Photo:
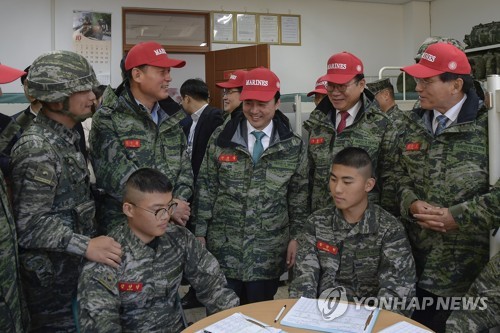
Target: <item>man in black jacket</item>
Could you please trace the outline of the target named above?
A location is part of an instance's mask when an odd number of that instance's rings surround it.
[[[180,92],[182,99],[181,104],[188,116],[180,122],[186,135],[188,143],[188,152],[191,159],[195,183],[200,166],[202,162],[209,139],[215,129],[223,124],[222,111],[219,109],[209,105],[209,91],[205,82],[200,79],[188,79],[181,85]]]

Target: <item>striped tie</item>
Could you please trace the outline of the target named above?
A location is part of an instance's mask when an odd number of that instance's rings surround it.
[[[438,124],[435,131],[435,136],[439,135],[446,127],[446,122],[447,124],[448,118],[444,115],[440,115],[436,117]]]

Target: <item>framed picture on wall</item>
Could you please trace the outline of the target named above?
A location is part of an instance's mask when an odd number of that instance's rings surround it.
[[[236,29],[236,41],[239,43],[246,43],[251,44],[256,43],[256,29],[257,31],[256,22],[256,14],[237,14]]]
[[[301,34],[300,19],[300,15],[281,15],[281,21],[280,28],[281,36],[280,43],[286,45],[286,44],[293,45],[301,45]]]
[[[234,13],[212,13],[212,39],[214,43],[234,43],[235,40],[234,35]]]
[[[167,52],[190,53],[204,53],[210,50],[210,12],[190,12],[135,8],[122,8],[123,51],[126,52],[135,45],[141,42],[148,41],[153,41],[157,42],[163,46]]]
[[[268,14],[266,15],[259,15],[258,25],[259,35],[259,43],[275,44],[279,43],[279,15],[272,15]]]

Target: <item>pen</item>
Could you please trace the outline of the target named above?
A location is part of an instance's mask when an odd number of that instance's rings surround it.
[[[274,323],[276,323],[279,319],[283,313],[286,308],[286,305],[284,305],[281,309],[278,314],[274,320]]]
[[[372,311],[368,317],[366,322],[365,325],[364,331],[366,331],[366,330],[370,323],[372,318],[373,314],[374,311]]]

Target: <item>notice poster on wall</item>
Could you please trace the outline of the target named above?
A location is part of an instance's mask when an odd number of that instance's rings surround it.
[[[100,83],[106,85],[110,84],[111,60],[111,13],[102,13],[87,11],[79,11],[73,10],[73,51],[83,56],[90,62],[93,67],[97,77]]]

